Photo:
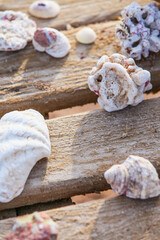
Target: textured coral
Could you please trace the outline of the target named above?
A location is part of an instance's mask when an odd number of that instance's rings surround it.
[[[15,221],[12,228],[12,232],[7,235],[6,240],[52,240],[56,240],[58,235],[58,225],[47,215],[48,214],[35,212],[31,215],[27,215],[22,217],[18,217]]]
[[[34,110],[30,109],[25,111],[14,111],[6,114],[1,118],[0,123],[0,187],[0,202],[8,202],[10,201],[21,193],[23,189],[28,176],[31,170],[37,161],[45,157],[49,157],[51,151],[51,147],[49,137],[49,132],[43,117],[40,113]]]
[[[61,58],[67,55],[71,47],[69,42],[67,38],[64,34],[53,28],[38,28],[34,34],[33,41],[32,40],[33,45],[37,51],[44,52],[44,51],[53,57],[57,58]]]
[[[122,194],[128,196],[126,197],[145,199],[155,197],[159,195],[160,195],[160,181],[157,174],[156,170],[152,164],[147,160],[141,157],[130,155],[123,164],[119,165],[115,165],[113,166],[108,170],[104,173],[105,178],[115,192],[122,195]]]
[[[97,64],[97,67],[93,68],[90,75],[88,79],[88,83],[90,90],[95,92],[98,96],[98,102],[105,110],[110,112],[122,109],[129,105],[133,105],[134,106],[143,101],[143,92],[150,90],[152,86],[150,82],[150,72],[142,69],[137,66],[132,58],[126,58],[125,56],[118,54],[114,54],[109,57],[105,55],[101,57]]]
[[[0,12],[0,51],[14,51],[22,49],[27,45],[27,42],[32,40],[34,33],[36,29],[36,25],[34,21],[30,20],[26,14],[25,13],[12,11],[8,11]]]
[[[145,58],[149,56],[149,51],[155,52],[159,52],[160,50],[160,12],[155,3],[153,3],[146,5],[142,7],[138,3],[134,2],[133,2],[122,11],[122,20],[121,24],[117,28],[116,33],[117,31],[117,35],[121,42],[122,50],[123,54],[127,56],[127,57],[131,57],[137,60],[140,60],[142,56],[145,57]]]
[[[32,3],[30,6],[29,10],[30,14],[36,17],[44,19],[52,18],[58,15],[60,11],[60,6],[54,1],[49,1],[44,0],[40,1],[37,1]]]

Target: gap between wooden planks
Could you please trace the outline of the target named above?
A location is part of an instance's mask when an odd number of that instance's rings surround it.
[[[24,189],[21,195],[9,203],[0,203],[0,210],[33,204],[41,202],[45,202],[69,197],[80,194],[103,190],[109,188],[103,176],[105,170],[114,164],[121,163],[131,154],[142,156],[150,160],[154,165],[160,174],[160,102],[160,98],[145,101],[135,107],[129,107],[118,112],[108,113],[103,110],[97,110],[80,114],[45,121],[49,129],[52,147],[52,153],[50,159],[44,159],[38,162],[31,172]]]
[[[29,16],[37,23],[38,27],[52,27],[63,30],[67,28],[65,27],[69,24],[75,27],[82,25],[86,25],[92,23],[97,23],[97,22],[113,20],[115,18],[120,15],[121,10],[132,2],[132,0],[97,0],[58,0],[57,2],[60,4],[61,8],[60,14],[56,17],[48,20],[44,20],[36,18]],[[2,11],[6,10],[23,11],[27,13],[30,5],[34,0],[0,0],[0,10]],[[143,5],[147,4],[153,1],[149,0],[137,0],[137,2]]]
[[[108,200],[106,199],[94,201],[58,209],[47,211],[47,212],[59,225],[59,235],[58,239],[69,240],[105,240],[103,239],[111,240],[115,239],[126,240],[148,240],[150,239],[155,240],[159,240],[160,232],[160,198],[156,198],[145,200],[136,200],[127,198],[123,196],[119,196]],[[13,219],[8,219],[6,220],[0,221],[0,239],[4,240],[4,238],[11,229]]]
[[[0,117],[5,113],[14,110],[22,110],[30,108],[34,108],[43,114],[56,110],[84,104],[92,102],[96,102],[97,96],[88,89],[88,78],[90,70],[96,65],[97,61],[102,55],[106,54],[110,55],[116,52],[120,52],[119,42],[115,36],[115,28],[118,22],[116,21],[92,25],[92,28],[97,32],[98,37],[95,43],[87,46],[85,45],[78,44],[75,39],[75,35],[78,29],[74,29],[64,32],[70,40],[72,47],[70,54],[66,57],[62,59],[54,59],[45,53],[41,53],[34,50],[31,44],[21,51],[13,52],[1,53],[0,60]],[[149,58],[138,63],[141,66],[151,71],[153,87],[157,91],[160,87],[160,83],[159,79],[160,71],[160,54],[152,55]]]

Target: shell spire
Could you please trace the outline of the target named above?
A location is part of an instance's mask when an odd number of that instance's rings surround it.
[[[123,164],[117,165],[112,166],[110,169],[105,172],[104,176],[106,180],[111,186],[115,193],[122,195],[124,195],[131,198],[136,198],[145,199],[155,197],[160,195],[160,181],[157,173],[156,170],[152,164],[148,160],[141,157],[137,156],[130,155]]]

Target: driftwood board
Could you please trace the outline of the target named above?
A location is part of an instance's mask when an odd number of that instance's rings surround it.
[[[48,211],[49,215],[59,224],[59,235],[58,239],[63,240],[121,240],[160,240],[160,198],[156,198],[145,200],[135,200],[124,197],[119,196],[109,200],[104,199],[76,205],[54,210]],[[3,240],[6,235],[10,230],[14,219],[8,219],[6,220],[0,221],[0,239]]]
[[[27,46],[24,50],[16,52],[1,53],[0,58],[0,117],[5,113],[16,109],[21,110],[30,108],[34,108],[44,114],[54,110],[80,105],[91,102],[95,102],[98,97],[88,89],[87,79],[90,71],[100,57],[105,54],[109,55],[116,52],[120,52],[119,42],[115,37],[115,28],[117,21],[110,22],[101,24],[96,24],[91,27],[97,32],[98,37],[95,43],[87,46],[76,43],[75,36],[77,29],[72,29],[65,32],[70,40],[72,47],[70,54],[66,57],[58,60],[51,57],[45,53],[41,53],[34,50],[31,44]],[[158,55],[153,55],[145,61],[139,62],[139,65],[151,71],[153,87],[157,90],[160,86],[159,76],[160,74],[160,54]]]
[[[145,101],[135,107],[129,107],[119,112],[108,113],[103,110],[97,110],[80,114],[45,121],[49,129],[52,146],[52,153],[50,158],[39,161],[32,171],[25,186],[24,190],[21,195],[10,202],[5,204],[0,203],[0,210],[4,209],[11,208],[59,199],[63,198],[67,198],[75,195],[102,190],[109,188],[103,176],[105,170],[114,164],[122,162],[131,154],[137,155],[145,157],[151,161],[160,174],[160,98]]]
[[[52,27],[63,30],[66,29],[67,24],[70,24],[72,26],[77,27],[81,25],[86,25],[91,23],[95,23],[99,22],[112,20],[116,18],[120,15],[121,10],[132,2],[132,0],[77,0],[57,0],[61,7],[60,14],[55,18],[48,20],[43,20],[32,17],[32,19],[36,21],[38,27]],[[29,7],[33,0],[0,0],[0,10],[4,11],[10,9],[16,11],[21,11],[25,12],[29,14],[28,11]],[[151,2],[151,0],[137,0],[137,2],[143,5]]]

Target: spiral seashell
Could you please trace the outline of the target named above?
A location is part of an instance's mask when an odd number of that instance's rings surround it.
[[[44,213],[41,213],[35,212],[32,214],[19,217],[15,220],[13,224],[12,231],[6,236],[5,240],[13,240],[13,239],[17,240],[21,239],[26,240],[32,239],[37,240],[44,239],[56,240],[58,236],[58,225],[52,220],[48,214]]]
[[[51,152],[51,146],[49,136],[49,132],[43,117],[40,113],[34,110],[30,109],[25,111],[14,111],[6,114],[1,118],[0,123],[0,187],[0,202],[8,202],[19,195],[23,190],[26,181],[31,170],[37,161],[45,157],[49,157]]]
[[[159,195],[160,195],[160,181],[157,173],[156,170],[152,164],[148,160],[141,157],[137,156],[130,155],[123,164],[117,165],[112,166],[110,169],[105,172],[104,176],[106,180],[111,186],[115,193],[122,195],[124,195],[131,198],[136,198],[145,199],[155,197]]]
[[[109,57],[106,55],[102,56],[99,60],[96,67],[93,68],[88,79],[88,85],[91,91],[94,91],[98,96],[98,103],[108,112],[120,110],[130,105],[134,106],[138,104],[143,101],[143,93],[151,89],[152,85],[150,82],[150,72],[141,68],[137,66],[132,58],[126,58],[125,56],[116,53]]]

